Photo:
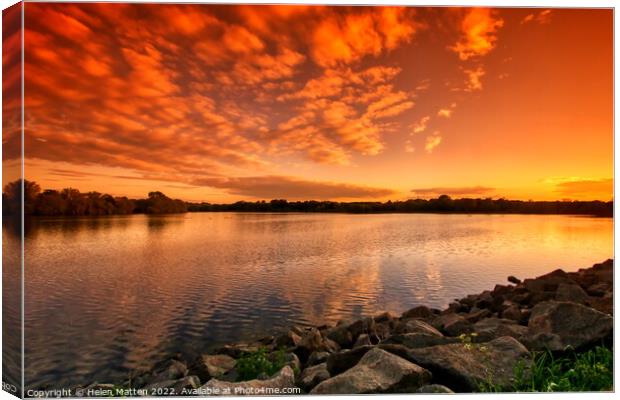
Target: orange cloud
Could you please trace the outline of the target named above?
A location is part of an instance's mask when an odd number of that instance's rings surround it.
[[[432,153],[437,146],[442,142],[442,137],[441,137],[439,132],[437,131],[431,135],[426,138],[425,149],[427,153]]]
[[[550,23],[551,19],[551,14],[552,10],[547,9],[549,10],[543,10],[536,14],[534,13],[529,14],[521,20],[521,24],[525,24],[533,21],[536,22],[540,24],[546,24]]]
[[[420,25],[413,20],[413,9],[401,7],[381,7],[380,10],[367,11],[363,8],[364,12],[344,15],[335,13],[322,20],[313,32],[311,46],[311,53],[316,63],[324,67],[332,67],[342,64],[349,64],[359,60],[365,56],[376,56],[385,50],[391,50],[403,43],[409,42]]]
[[[196,184],[225,189],[229,193],[261,199],[286,198],[291,199],[314,199],[318,200],[331,199],[362,199],[383,197],[395,194],[393,190],[389,189],[330,182],[322,182],[303,180],[297,178],[284,176],[254,176],[252,177],[242,177],[203,179],[193,182]]]
[[[452,114],[453,110],[451,109],[445,108],[443,108],[438,111],[437,116],[445,118],[450,118]]]
[[[470,8],[467,12],[461,23],[461,37],[457,43],[450,48],[459,55],[460,60],[467,60],[471,58],[485,55],[495,47],[497,39],[497,30],[502,27],[504,23],[503,19],[497,17],[497,11],[486,8]]]
[[[424,117],[423,117],[417,122],[412,125],[414,135],[416,133],[420,133],[425,131],[430,120],[430,116],[426,116]]]
[[[482,90],[482,83],[481,79],[486,73],[482,66],[479,66],[475,69],[465,69],[464,71],[467,77],[465,84],[465,91],[472,92],[470,91]]]

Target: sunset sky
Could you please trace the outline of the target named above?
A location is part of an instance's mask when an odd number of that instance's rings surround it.
[[[139,198],[154,189],[183,200],[219,202],[262,199],[397,200],[446,194],[456,197],[482,197],[547,200],[555,199],[610,200],[613,195],[613,16],[611,10],[283,6],[238,6],[115,4],[25,4],[25,177],[47,188],[71,187]],[[4,146],[15,144],[5,137]]]

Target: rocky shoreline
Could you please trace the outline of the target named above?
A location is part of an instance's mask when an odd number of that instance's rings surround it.
[[[400,316],[387,312],[352,322],[340,322],[335,326],[293,327],[286,332],[252,342],[229,344],[190,360],[171,359],[160,363],[147,371],[136,371],[127,381],[116,385],[96,383],[74,389],[79,396],[90,397],[105,395],[183,395],[298,394],[431,393],[476,392],[484,382],[509,391],[516,366],[527,365],[534,352],[546,350],[559,354],[570,349],[578,352],[587,350],[596,345],[613,346],[613,259],[588,268],[568,273],[559,269],[533,279],[520,280],[513,276],[508,277],[509,284],[456,300],[443,310],[419,306],[405,312]]]

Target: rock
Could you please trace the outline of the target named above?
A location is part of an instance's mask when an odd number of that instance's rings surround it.
[[[290,330],[285,333],[279,336],[275,340],[275,344],[277,348],[284,347],[289,348],[298,346],[301,341],[301,336],[291,330]]]
[[[425,385],[416,390],[416,393],[454,393],[452,390],[447,387],[443,385],[435,384],[431,384],[429,385]]]
[[[397,334],[393,335],[380,343],[383,344],[400,344],[410,348],[417,348],[433,346],[460,342],[459,339],[455,338],[433,335],[425,333],[408,333],[404,334]]]
[[[220,378],[234,368],[236,363],[235,359],[225,354],[204,354],[196,359],[189,367],[189,372],[191,375],[195,375],[199,378],[201,382],[205,382],[212,378]]]
[[[591,307],[603,313],[613,316],[613,296],[605,296],[603,297],[589,297],[588,303]]]
[[[473,323],[474,323],[484,318],[490,317],[493,313],[487,309],[483,309],[478,311],[477,311],[467,314],[463,316],[468,322]]]
[[[444,336],[436,328],[427,323],[422,320],[416,319],[404,319],[397,324],[394,329],[394,333],[399,334],[415,333],[419,333],[438,336]]]
[[[295,353],[285,353],[284,355],[284,359],[285,365],[286,365],[290,366],[293,370],[294,372],[302,370],[301,369],[301,363],[299,359]],[[275,358],[276,354],[272,352],[269,356],[270,361],[275,361]]]
[[[223,346],[216,349],[211,353],[216,354],[224,354],[236,359],[246,354],[251,353],[258,351],[261,346],[257,344],[238,343],[236,344],[228,344]]]
[[[339,350],[338,344],[328,338],[324,338],[319,330],[315,328],[312,328],[306,332],[297,346],[294,351],[301,361],[301,362],[305,363],[310,355],[311,354],[316,351],[322,351],[333,352]]]
[[[401,316],[402,319],[415,318],[427,319],[431,319],[436,315],[428,307],[424,306],[417,306],[403,313]]]
[[[331,376],[334,376],[351,368],[361,359],[366,352],[373,348],[372,346],[362,346],[351,350],[347,349],[331,354],[327,359],[326,364],[328,370]]]
[[[512,320],[518,322],[520,322],[523,318],[523,314],[522,316],[521,309],[515,304],[513,304],[502,311],[501,316],[504,319]]]
[[[543,302],[556,299],[555,298],[555,291],[538,291],[540,292],[536,292],[532,293],[529,299],[529,304],[528,302],[529,307],[533,307],[537,304],[541,302]]]
[[[547,274],[542,275],[534,279],[525,279],[523,283],[526,289],[531,292],[555,292],[561,283],[570,284],[577,284],[564,270],[557,269]]]
[[[520,284],[521,282],[521,280],[517,278],[516,277],[511,275],[507,278],[508,282],[515,284]]]
[[[489,292],[488,290],[483,292],[479,295],[477,300],[474,304],[474,306],[480,309],[484,309],[491,308],[493,305],[495,301],[490,291]]]
[[[364,333],[369,334],[374,334],[375,323],[374,319],[370,317],[353,322],[348,328],[352,336],[353,340],[357,340],[358,336]]]
[[[529,305],[532,297],[532,293],[528,292],[524,292],[526,293],[522,293],[514,294],[512,297],[512,301],[515,303],[522,305]]]
[[[354,343],[352,334],[348,329],[347,325],[341,324],[334,327],[326,330],[326,337],[335,342],[342,348],[348,348],[352,347],[353,343]]]
[[[577,284],[572,284],[560,283],[556,292],[555,300],[560,301],[571,301],[577,303],[583,304],[587,302],[588,298],[588,294]]]
[[[486,318],[474,324],[474,332],[477,333],[476,342],[484,342],[505,336],[509,336],[519,340],[524,335],[528,334],[528,328],[519,324],[512,320],[496,318]]]
[[[473,329],[472,324],[466,320],[461,316],[457,314],[444,314],[434,319],[432,323],[433,326],[440,331],[449,336],[458,336],[463,333],[470,333]]]
[[[377,348],[374,348],[366,353],[356,366],[343,373],[320,383],[309,393],[314,394],[353,394],[376,393],[410,393],[432,380],[430,372],[402,358]]]
[[[466,305],[462,304],[459,302],[453,302],[448,305],[448,308],[442,311],[441,314],[450,314],[462,312],[466,312],[468,311],[468,307]]]
[[[302,373],[299,380],[299,386],[306,391],[310,391],[312,389],[317,385],[322,382],[330,378],[330,375],[328,371],[325,362],[320,364],[306,368]]]
[[[392,313],[388,311],[380,314],[374,317],[374,322],[379,323],[393,321],[397,319],[398,317]]]
[[[154,383],[148,385],[144,388],[148,391],[149,395],[153,394],[158,395],[178,396],[183,395],[183,390],[187,390],[196,389],[200,386],[200,381],[198,377],[193,375],[191,376],[186,376],[180,379],[174,380],[167,380]],[[162,390],[165,389],[172,389],[173,391],[169,392]],[[161,393],[158,392],[158,389],[161,390]]]
[[[598,297],[602,297],[607,293],[612,291],[613,287],[609,283],[605,282],[600,282],[602,283],[596,283],[591,285],[587,287],[586,291],[588,295]]]
[[[373,331],[369,336],[371,343],[375,344],[389,336],[396,325],[401,321],[395,320],[385,321],[380,323],[376,323],[374,327]]]
[[[596,277],[599,282],[605,282],[613,284],[613,260],[609,259],[604,262],[599,264],[595,264],[592,268],[593,273]]]
[[[546,348],[552,351],[563,351],[568,346],[578,349],[600,341],[611,335],[613,328],[613,318],[606,314],[580,304],[569,302],[548,301],[539,304],[533,308],[528,324],[530,335],[525,340],[529,347],[536,350],[542,350]]]
[[[330,354],[330,353],[322,351],[314,351],[309,357],[307,361],[307,366],[311,366],[322,363],[326,361]]]
[[[176,380],[186,376],[188,373],[188,369],[186,365],[182,362],[178,360],[172,359],[164,370],[158,373],[159,378],[164,378],[172,380]]]
[[[361,334],[357,339],[354,345],[353,344],[353,348],[355,348],[363,346],[373,345],[368,334]]]
[[[199,392],[204,392],[219,395],[263,395],[275,389],[280,390],[294,388],[295,382],[294,373],[290,366],[285,366],[277,373],[270,378],[265,380],[254,379],[254,380],[239,382],[233,382],[221,381],[215,378],[210,380],[204,385],[199,388]]]
[[[528,351],[522,344],[512,337],[502,337],[483,344],[450,344],[409,350],[409,360],[431,371],[434,383],[447,384],[454,390],[458,392],[467,392],[476,391],[480,383],[489,381],[500,387],[508,387],[514,378],[514,370],[518,363],[529,359],[530,355]]]

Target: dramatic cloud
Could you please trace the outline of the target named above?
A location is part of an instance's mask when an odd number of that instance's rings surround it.
[[[429,196],[433,197],[442,195],[446,194],[452,196],[480,196],[487,195],[495,191],[496,189],[491,187],[479,186],[472,186],[470,187],[442,187],[420,188],[412,189],[411,192],[421,196]]]
[[[457,43],[450,48],[457,53],[461,60],[467,60],[473,57],[481,56],[485,55],[495,47],[497,39],[497,32],[504,24],[504,20],[497,16],[498,11],[486,8],[472,8],[467,10],[466,14],[461,23],[461,37]]]
[[[425,147],[426,152],[428,153],[432,153],[435,148],[442,142],[442,137],[441,137],[439,132],[437,131],[431,135],[426,138]]]
[[[292,195],[315,189],[324,198],[368,198],[392,195],[389,188],[401,188],[394,198],[402,198],[408,184],[391,171],[408,171],[419,163],[432,163],[426,172],[439,184],[455,167],[478,175],[477,166],[459,164],[458,145],[479,156],[514,182],[533,181],[540,195],[550,197],[555,185],[541,183],[531,170],[524,172],[529,178],[511,179],[511,174],[522,174],[517,156],[530,161],[537,151],[555,157],[548,161],[562,171],[569,156],[571,165],[597,159],[588,173],[606,177],[602,149],[610,147],[606,135],[613,116],[603,105],[609,102],[608,50],[612,19],[609,10],[533,10],[498,8],[239,5],[84,3],[67,4],[35,2],[27,4],[25,18],[25,123],[26,171],[44,187],[59,188],[68,186],[136,196],[161,188],[175,188],[166,194],[192,200],[229,201],[275,195],[289,198],[277,185],[290,185]],[[21,149],[21,35],[7,27],[20,26],[21,14],[4,13],[3,92],[3,150],[5,165],[17,166]],[[569,68],[572,76],[590,82],[588,93],[575,91],[562,74],[548,75],[548,71]],[[523,44],[523,18],[531,13],[525,24],[544,23],[553,15],[553,24],[541,29],[528,29],[528,44]],[[540,98],[540,118],[522,118],[514,109],[531,115],[532,97]],[[500,146],[487,135],[501,131],[511,146]],[[526,72],[506,60],[531,60]],[[506,97],[507,84],[523,82],[521,89]],[[559,90],[541,93],[532,89],[548,84]],[[370,179],[380,182],[378,189],[362,186]],[[442,152],[445,140],[455,139],[449,151]],[[582,146],[582,132],[589,132],[588,146]],[[567,33],[580,31],[583,40],[576,40]],[[515,161],[504,168],[497,159]],[[525,188],[511,192],[525,196]],[[570,102],[563,94],[573,90]],[[571,47],[571,52],[553,53]]]
[[[31,158],[52,161],[64,161],[78,165],[102,165],[128,169],[145,178],[181,182],[214,182],[211,177],[238,176],[249,170],[267,173],[277,157],[301,158],[318,163],[347,165],[354,154],[375,156],[385,148],[383,136],[397,125],[391,120],[414,106],[413,92],[396,89],[393,82],[402,69],[388,65],[361,66],[363,57],[375,58],[410,42],[421,25],[415,21],[415,9],[403,7],[235,7],[187,5],[89,4],[69,5],[37,4],[30,7],[26,17],[27,83],[26,143]],[[298,25],[298,30],[283,29]]]
[[[312,47],[311,54],[316,63],[325,67],[332,67],[342,64],[348,64],[358,61],[365,56],[378,56],[382,51],[394,49],[403,43],[409,42],[418,28],[418,24],[414,23],[413,17],[414,9],[382,7],[378,10],[368,13],[352,13],[342,17],[324,18],[313,32],[311,42]]]

